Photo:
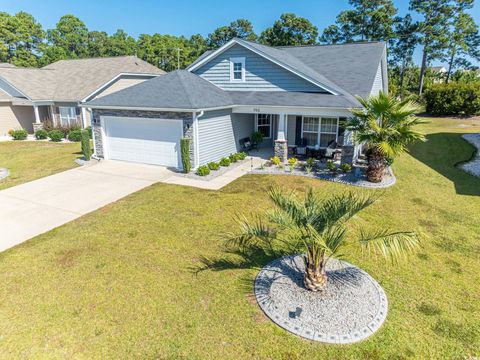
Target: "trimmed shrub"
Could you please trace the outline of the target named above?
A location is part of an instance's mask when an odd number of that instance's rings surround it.
[[[85,160],[89,161],[91,157],[91,153],[90,138],[89,134],[87,130],[83,130],[80,132],[81,140],[81,150]]]
[[[206,165],[201,165],[197,170],[197,175],[201,176],[205,176],[209,174],[210,174],[210,170],[208,166]]]
[[[38,140],[43,140],[48,138],[48,133],[47,131],[43,129],[40,129],[35,132],[35,138]]]
[[[234,163],[238,161],[237,156],[236,158],[236,154],[230,154],[229,157],[231,163]]]
[[[222,158],[219,162],[220,166],[226,167],[230,166],[231,162],[229,158],[224,158],[226,157]]]
[[[211,162],[207,164],[209,165],[208,166],[210,170],[217,170],[221,167],[220,166],[218,163],[214,162]]]
[[[235,155],[238,161],[242,161],[243,160],[247,157],[247,153],[245,152],[238,152],[240,153],[236,153]]]
[[[8,133],[9,136],[12,136],[15,130],[13,129],[9,129],[7,133]]]
[[[181,138],[180,142],[181,158],[183,171],[188,174],[191,170],[190,155],[190,145],[191,139],[189,138]]]
[[[73,130],[68,133],[68,140],[75,142],[77,142],[81,141],[81,130]],[[87,133],[88,135],[88,132]]]
[[[13,131],[11,137],[12,135],[13,140],[24,140],[27,138],[28,134],[26,130],[20,129],[19,130],[15,130]]]
[[[55,142],[59,142],[60,141],[64,138],[64,134],[61,130],[55,129],[48,132],[48,137],[49,137],[51,141]]]
[[[92,131],[92,127],[90,126],[86,127],[85,130],[87,130],[88,134],[89,134],[89,138],[91,139],[93,138]]]
[[[344,173],[345,173],[349,172],[352,168],[352,166],[351,165],[347,163],[344,163],[340,165],[340,170]]]
[[[457,83],[453,82],[448,84],[437,84],[433,85],[425,92],[426,110],[429,113],[433,115],[471,115],[480,114],[480,83]]]

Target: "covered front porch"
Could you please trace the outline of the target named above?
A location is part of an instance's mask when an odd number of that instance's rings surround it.
[[[246,123],[250,124],[249,133],[258,132],[263,135],[263,140],[259,146],[263,156],[278,156],[282,162],[286,162],[289,157],[313,157],[317,159],[330,158],[352,164],[356,157],[358,152],[353,143],[349,132],[345,130],[346,121],[350,114],[347,109],[308,109],[298,108],[282,109],[270,107],[238,107],[233,109],[232,118],[234,122],[239,122],[236,127],[244,128]]]

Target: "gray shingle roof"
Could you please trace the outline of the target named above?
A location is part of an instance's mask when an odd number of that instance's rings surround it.
[[[104,84],[121,73],[164,74],[164,71],[134,56],[70,60],[62,60],[51,64],[41,69],[13,67],[0,67],[0,76],[33,100],[71,101],[76,102],[80,101]]]
[[[229,106],[233,105],[231,98],[226,91],[224,91],[202,78],[185,70],[177,70],[164,75],[100,98],[94,99],[86,104],[93,106],[103,106],[145,108],[177,109],[190,110],[202,109]]]
[[[307,66],[314,70],[323,74],[340,87],[353,95],[368,96],[372,88],[377,70],[383,54],[385,50],[385,42],[370,42],[368,43],[357,43],[337,45],[302,46],[290,47],[278,47],[282,52],[286,52],[297,58]]]
[[[350,108],[360,105],[356,99],[352,101],[350,98],[343,95],[334,95],[323,93],[303,93],[295,92],[273,91],[228,91],[235,105],[282,106],[316,107],[337,108]]]

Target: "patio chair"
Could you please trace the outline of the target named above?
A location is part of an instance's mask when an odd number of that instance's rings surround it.
[[[257,150],[258,152],[258,148],[257,144],[254,144],[249,137],[247,137],[239,140],[240,148],[241,146],[242,151],[249,151],[253,149]]]
[[[296,154],[299,156],[305,156],[307,155],[307,151],[306,140],[307,139],[301,138],[299,143],[297,147],[296,148]]]
[[[325,157],[332,158],[337,151],[337,144],[335,140],[332,140],[328,146],[327,146],[325,154]]]

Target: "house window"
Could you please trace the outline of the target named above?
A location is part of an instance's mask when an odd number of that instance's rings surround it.
[[[61,126],[69,126],[76,125],[77,123],[76,108],[74,107],[59,107],[60,119]]]
[[[302,138],[304,138],[307,146],[314,146],[318,143],[319,125],[319,120],[321,120],[317,117],[304,117],[303,119],[302,132]]]
[[[337,137],[338,118],[327,118],[321,117],[320,136],[320,141],[319,143],[320,147],[328,147],[332,142],[336,141]]]
[[[230,81],[237,82],[241,81],[245,81],[245,58],[241,57],[243,58],[230,58]]]
[[[258,114],[257,117],[257,131],[262,133],[263,137],[266,138],[270,138],[271,136],[272,122],[272,115],[270,114]]]

